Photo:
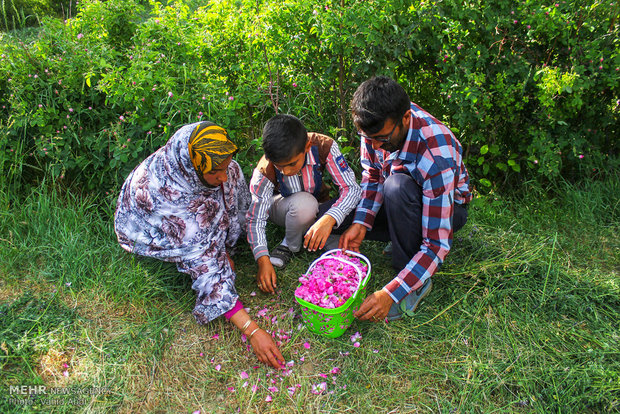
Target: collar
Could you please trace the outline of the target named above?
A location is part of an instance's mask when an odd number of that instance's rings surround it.
[[[395,158],[408,162],[413,162],[417,157],[415,149],[417,146],[419,141],[417,133],[413,132],[418,130],[414,128],[414,120],[418,118],[416,118],[415,113],[413,109],[413,105],[411,105],[410,112],[410,121],[407,136],[405,140],[401,149],[393,153]],[[392,154],[390,154],[391,159]]]

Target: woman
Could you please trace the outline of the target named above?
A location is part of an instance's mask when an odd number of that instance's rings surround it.
[[[138,165],[127,178],[121,190],[115,215],[115,230],[120,244],[127,252],[176,263],[179,271],[191,275],[193,283],[192,287],[198,294],[193,314],[199,324],[205,324],[223,315],[246,335],[260,361],[277,368],[284,359],[269,334],[257,326],[244,309],[234,286],[235,276],[234,265],[228,253],[244,230],[244,215],[251,199],[240,166],[231,158],[238,149],[229,138],[226,130],[210,122],[201,122],[184,126],[175,133],[165,145]]]

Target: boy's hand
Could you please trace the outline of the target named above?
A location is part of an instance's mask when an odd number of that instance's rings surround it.
[[[258,264],[257,283],[260,290],[266,293],[270,293],[274,294],[277,288],[276,279],[276,275],[275,270],[272,264],[271,264],[269,256],[265,255],[260,257],[257,262]]]
[[[325,214],[311,226],[304,236],[304,240],[303,247],[308,249],[310,251],[314,251],[323,248],[332,231],[333,227],[336,223],[336,221],[332,216]]]
[[[358,252],[362,242],[364,240],[367,230],[367,228],[363,225],[358,223],[354,223],[343,233],[339,240],[339,249],[349,250],[353,251]]]

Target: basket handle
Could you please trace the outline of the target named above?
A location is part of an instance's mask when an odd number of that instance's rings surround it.
[[[336,252],[341,250],[339,249],[334,249],[325,253],[311,263],[306,273],[312,269],[318,262],[327,259],[334,259],[351,266],[355,269],[358,275],[358,285],[355,292],[359,291],[359,290],[363,283],[367,280],[370,275],[371,266],[367,258],[360,254],[348,250],[344,253],[350,253],[354,255],[359,257],[364,260],[368,267],[366,276],[363,280],[361,276],[361,271],[357,265],[345,259],[339,257],[331,256],[331,253]]]
[[[345,250],[344,253],[351,255],[356,256],[363,260],[367,265],[367,274],[366,278],[368,278],[371,273],[371,264],[368,258],[361,254],[350,250]],[[342,250],[340,249],[332,249],[322,254],[319,258],[324,258]]]

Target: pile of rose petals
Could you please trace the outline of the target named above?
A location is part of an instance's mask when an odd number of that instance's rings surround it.
[[[299,279],[300,285],[295,291],[295,296],[308,302],[324,308],[331,309],[336,308],[344,304],[356,291],[360,282],[360,275],[362,280],[366,277],[367,265],[356,256],[349,256],[341,252],[335,254],[327,257],[319,261],[311,268],[307,274],[302,275]],[[338,257],[354,264],[361,271],[359,276],[355,267],[349,264],[343,262],[337,259]]]

